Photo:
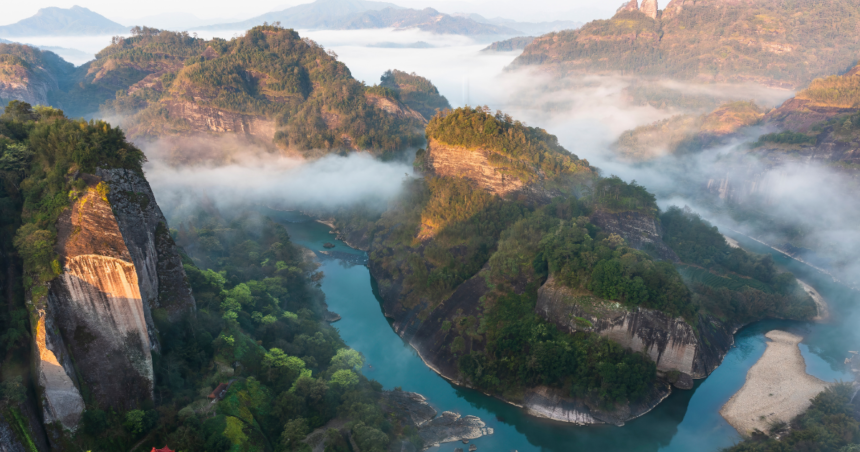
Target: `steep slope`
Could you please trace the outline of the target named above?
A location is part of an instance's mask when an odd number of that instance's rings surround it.
[[[74,68],[71,64],[66,62],[52,52],[41,51],[32,46],[10,43],[0,43],[0,102],[4,105],[11,100],[17,100],[36,105],[52,105],[53,98],[59,91],[61,83],[70,75]]]
[[[501,41],[494,42],[482,50],[482,52],[507,52],[511,51],[522,50],[534,40],[535,36],[524,36],[522,37],[516,37]]]
[[[598,178],[588,163],[567,152],[544,130],[526,127],[503,114],[492,115],[481,109],[459,109],[433,117],[427,128],[429,147],[417,155],[416,166],[424,171],[425,179],[407,183],[404,197],[378,219],[344,214],[334,220],[344,237],[359,237],[366,246],[383,307],[397,332],[414,347],[430,367],[453,382],[478,389],[524,407],[531,414],[572,423],[608,423],[620,425],[647,412],[668,395],[670,383],[685,389],[717,367],[731,344],[736,327],[763,317],[809,318],[814,314],[814,304],[789,275],[776,279],[772,262],[730,250],[714,227],[696,233],[715,241],[706,260],[688,250],[690,230],[701,227],[701,220],[671,211],[660,215],[652,195],[639,185],[625,183],[616,177]],[[752,275],[736,262],[753,267],[761,260],[762,274]],[[609,375],[615,369],[628,368],[617,378]],[[603,352],[606,366],[593,361]],[[725,305],[725,290],[732,294]]]
[[[381,77],[380,87],[396,90],[398,99],[410,108],[418,112],[427,120],[434,116],[437,110],[443,110],[452,108],[447,99],[439,93],[438,89],[433,85],[431,81],[414,73],[410,74],[395,69],[386,71]]]
[[[753,82],[774,87],[797,88],[820,76],[839,72],[854,63],[860,44],[856,33],[860,24],[858,4],[844,0],[828,0],[817,2],[786,2],[778,0],[745,0],[739,1],[707,0],[671,0],[660,13],[655,1],[644,1],[640,9],[636,0],[631,0],[611,19],[593,21],[576,30],[548,34],[537,39],[512,63],[511,68],[533,66],[563,74],[579,72],[592,73],[620,72],[624,74],[704,82]]]
[[[65,9],[56,7],[42,8],[33,16],[9,25],[0,26],[0,36],[5,37],[63,36],[91,36],[121,34],[127,34],[129,28],[110,20],[86,8],[78,6]]]
[[[58,440],[63,428],[73,430],[79,426],[86,402],[90,407],[128,410],[153,397],[154,379],[152,352],[160,350],[152,312],[158,311],[171,322],[193,312],[196,307],[179,257],[164,220],[140,168],[143,154],[125,141],[122,132],[102,122],[71,121],[47,107],[33,112],[27,104],[12,102],[4,114],[5,124],[16,125],[11,139],[23,132],[27,145],[13,144],[21,159],[33,160],[20,185],[27,187],[20,216],[24,223],[15,234],[14,244],[24,263],[24,287],[27,291],[33,343],[36,390],[45,423],[50,426],[52,442]]]

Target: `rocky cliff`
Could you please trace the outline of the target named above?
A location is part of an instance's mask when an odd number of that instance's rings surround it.
[[[447,145],[431,138],[427,150],[425,170],[435,175],[444,177],[448,176],[461,177],[474,181],[481,187],[494,194],[502,196],[522,188],[524,184],[518,179],[504,173],[503,168],[491,165],[488,158],[491,151],[479,148],[472,149],[464,147]]]
[[[76,175],[86,183],[71,205],[58,219],[56,252],[60,256],[61,276],[53,280],[45,297],[31,301],[38,316],[34,330],[38,357],[35,361],[39,377],[39,393],[46,423],[58,422],[65,428],[75,430],[85,405],[81,394],[88,394],[96,406],[127,410],[152,397],[153,383],[152,353],[159,349],[153,311],[162,310],[167,318],[177,318],[196,309],[178,254],[147,182],[139,174],[123,169],[99,170],[96,175]]]
[[[540,289],[536,309],[537,313],[560,328],[571,333],[582,331],[595,333],[612,340],[631,350],[646,353],[657,365],[658,370],[665,372],[678,371],[695,378],[704,378],[719,364],[733,342],[731,329],[719,323],[712,324],[704,320],[695,328],[682,318],[673,318],[659,311],[643,308],[629,309],[616,302],[596,299],[592,297],[575,295],[570,289],[557,283],[551,275]],[[701,329],[707,329],[712,333],[707,341],[701,337]]]
[[[661,259],[678,262],[679,258],[662,240],[662,230],[659,220],[653,216],[634,211],[613,212],[597,209],[590,217],[590,221],[605,231],[617,234],[622,237],[633,247],[639,249],[645,249],[652,248]]]
[[[74,68],[71,64],[64,61],[54,53],[40,50],[27,45],[0,43],[0,100],[6,101],[15,100],[26,102],[32,105],[51,105],[51,96],[59,91],[58,81],[64,77]]]

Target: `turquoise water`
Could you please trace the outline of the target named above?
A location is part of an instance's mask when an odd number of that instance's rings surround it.
[[[698,381],[692,391],[676,391],[653,411],[620,427],[608,426],[578,426],[526,416],[520,409],[478,392],[454,386],[427,368],[414,351],[391,328],[373,291],[373,282],[366,267],[347,264],[340,260],[323,257],[321,270],[326,274],[321,284],[330,309],[344,318],[334,325],[346,342],[366,357],[365,375],[380,382],[387,389],[398,387],[423,394],[437,410],[479,416],[495,433],[473,441],[480,450],[488,451],[632,451],[715,451],[733,444],[740,438],[718,413],[720,407],[743,385],[746,372],[763,354],[767,340],[763,334],[775,328],[793,331],[805,337],[802,349],[809,373],[828,381],[849,380],[850,376],[841,365],[847,351],[842,340],[855,334],[849,320],[826,326],[780,321],[759,322],[738,332],[735,345],[725,358],[723,364],[706,379]],[[330,250],[356,254],[364,254],[336,240],[328,227],[296,212],[275,212],[267,209],[266,214],[286,225],[295,243],[317,251],[323,251],[322,243],[329,242],[336,245]],[[779,264],[784,265],[814,286],[829,300],[832,296],[837,307],[854,302],[854,293],[816,277],[803,267],[791,268],[793,261],[775,256]],[[461,443],[448,443],[434,450],[453,451]]]

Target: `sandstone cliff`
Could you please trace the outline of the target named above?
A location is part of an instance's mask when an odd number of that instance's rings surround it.
[[[623,307],[620,303],[596,299],[589,296],[576,296],[569,288],[557,283],[551,275],[540,289],[536,309],[537,313],[560,328],[571,333],[581,331],[596,333],[612,340],[631,350],[646,353],[657,365],[658,370],[665,372],[678,371],[695,378],[704,378],[719,364],[733,342],[731,329],[718,323],[714,324],[701,320],[697,330],[682,318],[672,318],[662,312],[644,308],[630,309]],[[712,334],[708,341],[702,340],[702,329],[708,329]],[[713,342],[713,336],[719,339]]]
[[[168,318],[176,318],[194,310],[194,303],[181,263],[161,212],[146,181],[138,174],[122,169],[99,170],[96,175],[80,175],[87,185],[57,221],[57,249],[63,274],[51,282],[47,296],[31,301],[38,316],[34,326],[37,355],[38,390],[46,423],[57,422],[67,429],[75,430],[85,405],[80,393],[89,394],[96,406],[127,410],[152,397],[153,381],[152,354],[158,350],[157,332],[153,320],[153,310],[162,309]]]

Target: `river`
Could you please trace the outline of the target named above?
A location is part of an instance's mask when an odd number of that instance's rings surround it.
[[[801,347],[809,373],[826,381],[849,380],[853,378],[842,365],[848,349],[846,343],[857,344],[856,317],[844,315],[856,298],[856,293],[832,282],[829,277],[745,237],[732,235],[745,248],[756,252],[772,254],[776,262],[816,288],[830,304],[833,320],[826,325],[768,320],[748,326],[737,333],[734,346],[719,367],[706,379],[697,381],[692,391],[677,390],[653,411],[620,427],[610,426],[578,426],[527,416],[518,408],[473,390],[456,387],[429,369],[413,349],[396,334],[384,316],[374,290],[374,283],[366,267],[323,255],[321,270],[326,274],[321,284],[330,310],[341,315],[343,319],[333,324],[349,346],[361,352],[367,360],[363,372],[368,378],[378,380],[387,390],[397,387],[424,395],[437,410],[479,416],[495,433],[473,441],[480,451],[570,451],[574,450],[607,452],[686,451],[717,451],[738,441],[740,436],[718,413],[721,406],[743,385],[747,371],[763,354],[766,344],[765,333],[776,328],[789,330],[805,337]],[[329,227],[297,212],[281,212],[267,209],[264,213],[286,226],[294,242],[317,252],[330,251],[354,255],[358,259],[365,257],[364,253],[336,240]],[[448,443],[430,450],[452,451],[463,444]],[[322,245],[331,242],[335,247],[327,250]]]

